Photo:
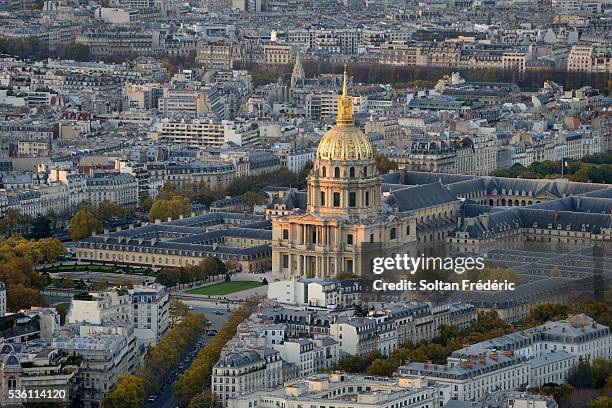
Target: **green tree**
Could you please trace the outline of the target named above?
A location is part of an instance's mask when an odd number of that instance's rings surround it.
[[[580,359],[576,367],[572,370],[570,372],[568,376],[568,383],[569,383],[576,388],[593,388],[594,383],[593,378],[593,371],[591,366],[588,360]]]
[[[52,235],[51,220],[48,216],[39,215],[33,219],[29,232],[29,239],[38,239],[50,237]]]
[[[144,406],[145,391],[142,379],[137,376],[128,374],[119,377],[116,386],[111,389],[107,394],[104,403],[104,408],[135,408]]]
[[[84,208],[78,211],[71,219],[69,223],[69,236],[71,240],[76,241],[83,239],[90,236],[94,233],[102,232],[102,225],[99,219],[89,210]]]

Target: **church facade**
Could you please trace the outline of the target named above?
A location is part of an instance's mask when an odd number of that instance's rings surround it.
[[[272,271],[275,278],[282,279],[293,277],[336,277],[339,273],[360,276],[370,271],[371,258],[382,255],[386,251],[398,253],[412,253],[416,239],[416,222],[414,216],[393,212],[382,204],[381,179],[376,168],[373,150],[369,139],[354,125],[352,99],[348,94],[347,77],[345,71],[342,94],[338,100],[338,109],[336,125],[322,137],[318,147],[314,164],[308,179],[306,210],[272,219]]]

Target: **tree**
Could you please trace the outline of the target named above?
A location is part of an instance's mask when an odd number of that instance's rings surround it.
[[[251,191],[248,191],[242,195],[242,199],[246,207],[250,208],[251,209],[256,205],[260,205],[264,203],[265,202],[262,196],[255,192]]]
[[[52,235],[51,220],[48,216],[39,215],[33,219],[30,230],[29,235],[29,239],[38,239],[50,237]]]
[[[58,239],[52,238],[46,238],[40,240],[36,242],[36,246],[38,247],[40,251],[44,262],[54,262],[60,259],[64,255],[66,251],[64,245]]]
[[[580,360],[575,368],[571,370],[568,376],[568,383],[569,383],[576,388],[593,388],[594,383],[593,380],[593,371],[591,366],[588,360],[579,359]]]
[[[104,403],[104,408],[130,408],[141,407],[144,405],[145,391],[142,379],[134,375],[129,374],[119,377],[116,386],[111,389],[106,396]]]
[[[153,200],[148,194],[145,194],[140,200],[140,205],[139,207],[141,211],[149,213],[154,201]]]
[[[540,304],[532,307],[529,312],[526,319],[527,323],[534,326],[537,325],[542,324],[548,321],[565,319],[567,317],[569,308],[567,305],[555,304]]]
[[[99,219],[89,210],[84,208],[78,211],[71,219],[69,223],[69,236],[71,240],[76,241],[83,239],[90,236],[94,233],[102,232],[102,225]]]
[[[9,285],[7,289],[7,310],[15,312],[22,309],[28,309],[34,306],[46,306],[47,304],[42,295],[38,290],[27,287],[21,284],[16,285]]]
[[[187,198],[179,195],[176,195],[169,199],[158,198],[153,204],[149,212],[149,220],[153,221],[158,220],[166,221],[169,218],[174,219],[178,219],[181,215],[187,217],[191,215],[192,209],[191,204]]]
[[[180,282],[180,271],[175,268],[163,268],[157,273],[156,280],[161,284],[168,287],[174,286]]]
[[[206,273],[207,276],[224,275],[227,273],[227,266],[219,259],[215,257],[209,256],[202,261],[200,265]]]
[[[612,360],[601,357],[597,357],[592,360],[591,365],[593,373],[593,384],[595,388],[599,388],[603,387],[606,383],[608,377],[612,375]]]
[[[115,217],[119,218],[123,218],[126,214],[125,209],[121,206],[111,201],[105,200],[99,204],[97,210],[97,214],[100,219],[105,220]]]
[[[213,408],[217,406],[217,398],[215,394],[208,390],[204,390],[193,397],[190,402],[188,406],[190,408]]]
[[[81,44],[66,44],[60,45],[57,49],[57,54],[59,59],[68,59],[78,61],[87,61],[91,59],[91,54],[89,46]]]
[[[376,359],[369,365],[366,371],[368,375],[383,376],[388,377],[392,376],[397,368],[398,367],[391,362],[383,359]]]
[[[588,408],[612,408],[612,398],[607,396],[600,396],[589,402]]]
[[[380,174],[386,174],[393,170],[397,170],[398,166],[397,162],[391,160],[385,155],[381,153],[377,153],[375,156],[376,167]]]

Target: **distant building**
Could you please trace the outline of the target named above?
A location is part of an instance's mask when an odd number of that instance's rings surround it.
[[[0,282],[0,318],[5,316],[4,315],[6,314],[7,308],[6,285],[2,282]]]

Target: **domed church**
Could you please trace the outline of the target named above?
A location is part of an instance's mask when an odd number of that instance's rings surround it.
[[[345,68],[342,94],[339,98],[336,125],[324,135],[319,143],[314,164],[308,179],[306,210],[273,219],[272,267],[274,278],[281,279],[296,277],[335,277],[340,273],[359,276],[370,271],[370,259],[375,256],[383,256],[383,252],[412,253],[416,237],[416,223],[414,218],[405,214],[394,213],[382,205],[381,179],[376,168],[372,145],[366,136],[354,125],[352,97],[348,94],[346,69]]]

